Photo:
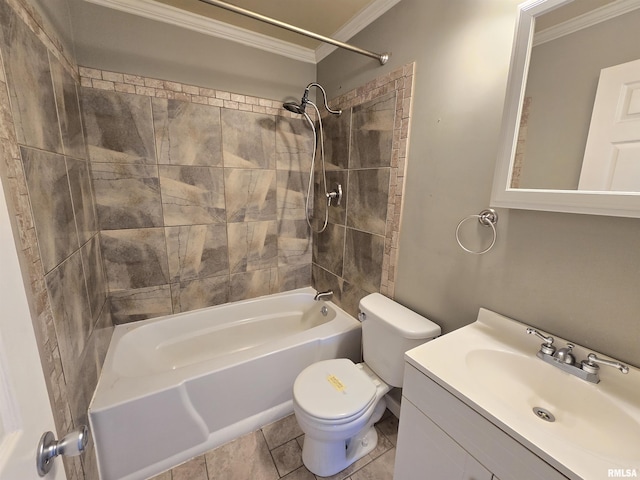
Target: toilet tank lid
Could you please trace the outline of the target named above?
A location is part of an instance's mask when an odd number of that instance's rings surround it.
[[[437,324],[396,302],[386,297],[379,293],[372,293],[361,299],[360,304],[360,310],[368,316],[373,315],[378,317],[392,328],[400,332],[405,338],[414,339],[428,339],[438,337],[441,333],[441,328]]]

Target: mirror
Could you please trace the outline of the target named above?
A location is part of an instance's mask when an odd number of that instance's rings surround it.
[[[501,146],[494,179],[491,207],[499,207],[633,217],[640,217],[640,44],[637,40],[637,32],[640,27],[640,0],[530,0],[520,5],[514,41],[503,119]]]

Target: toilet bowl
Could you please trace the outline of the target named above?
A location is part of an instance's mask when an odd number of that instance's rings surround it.
[[[401,387],[404,367],[404,352],[439,335],[440,327],[423,317],[379,294],[371,294],[361,300],[360,309],[362,322],[364,363],[354,364],[350,359],[335,359],[318,362],[308,367],[299,374],[293,386],[294,410],[299,426],[305,434],[303,450],[303,461],[308,470],[321,477],[334,475],[369,453],[376,447],[378,436],[374,425],[383,416],[386,406],[384,396],[393,387]]]

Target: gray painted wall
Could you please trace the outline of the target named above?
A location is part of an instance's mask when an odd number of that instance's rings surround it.
[[[183,83],[271,99],[299,99],[305,86],[316,78],[316,65],[287,58],[267,52],[156,21],[88,3],[83,0],[69,0],[74,33],[77,61],[82,66],[175,81]]]
[[[499,139],[501,118],[518,0],[430,0],[404,0],[349,42],[368,49],[393,52],[390,62],[382,68],[370,60],[340,50],[319,63],[318,78],[333,97],[410,61],[416,60],[414,99],[396,289],[396,300],[431,318],[449,332],[475,320],[479,307],[485,307],[636,365],[640,365],[640,296],[637,291],[640,278],[640,220],[634,219],[499,209],[498,240],[493,250],[479,257],[466,253],[456,244],[454,233],[459,220],[488,206]],[[472,224],[468,236],[489,242],[489,232]],[[532,338],[532,353],[539,342]]]

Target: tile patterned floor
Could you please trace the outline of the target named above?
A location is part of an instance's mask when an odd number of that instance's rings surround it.
[[[387,410],[381,421],[376,424],[379,438],[378,445],[372,452],[341,472],[331,477],[317,477],[306,469],[302,461],[302,446],[305,437],[292,414],[255,432],[246,435],[204,454],[153,478],[152,480],[324,480],[392,480],[398,427],[398,419]]]

